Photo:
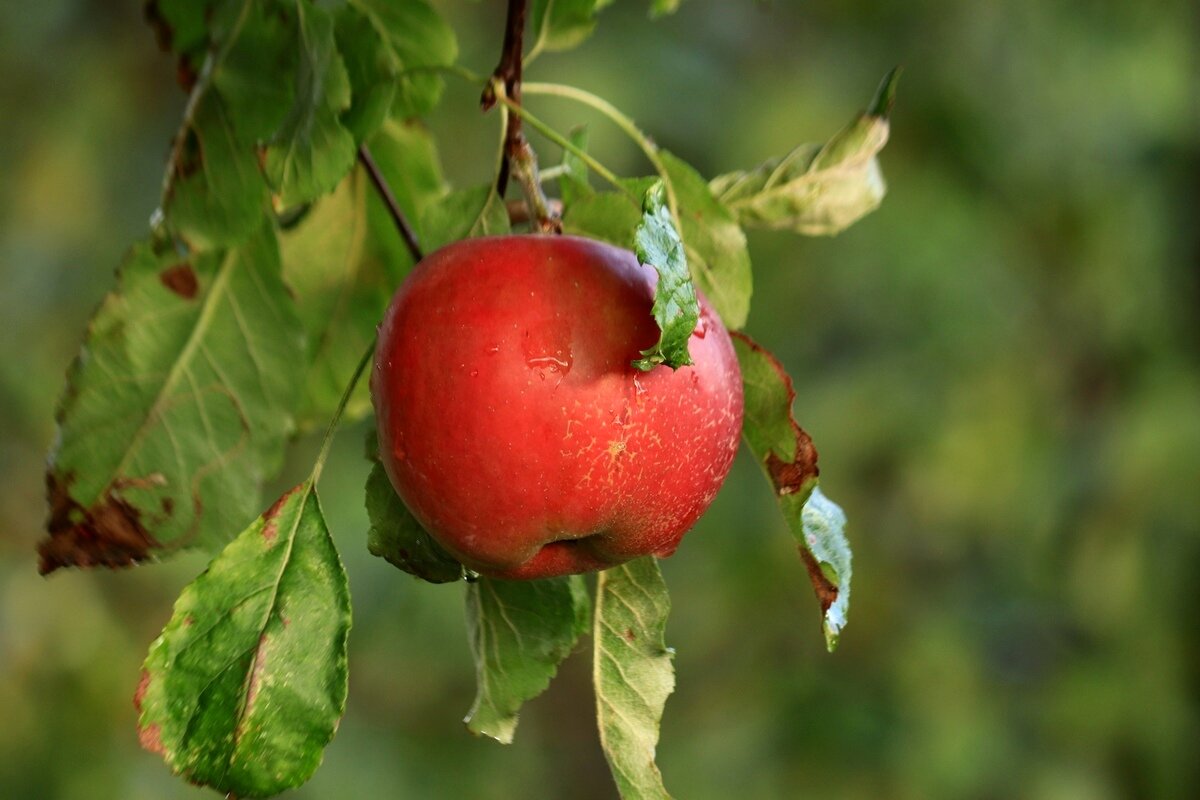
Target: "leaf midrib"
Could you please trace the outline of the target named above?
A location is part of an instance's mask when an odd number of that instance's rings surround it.
[[[227,251],[205,298],[199,315],[184,345],[167,374],[159,390],[120,460],[111,473],[109,478],[89,504],[97,502],[102,494],[122,475],[148,435],[152,423],[159,421],[165,405],[174,392],[212,323],[219,301],[226,291],[236,259],[233,251]]]

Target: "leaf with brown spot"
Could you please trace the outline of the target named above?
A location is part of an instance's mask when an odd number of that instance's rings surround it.
[[[851,573],[851,551],[844,533],[845,514],[817,488],[818,477],[817,452],[811,438],[796,422],[793,416],[795,392],[792,380],[774,356],[743,333],[734,332],[733,339],[742,373],[745,402],[743,437],[773,486],[783,515],[797,543],[821,608],[827,648],[832,651],[845,624],[849,600]]]
[[[184,92],[190,92],[193,87],[209,43],[207,24],[207,19],[212,12],[213,0],[148,0],[144,7],[144,18],[153,30],[157,44],[162,51],[177,54],[177,81]]]
[[[185,81],[196,75],[185,113],[171,149],[162,201],[163,220],[167,230],[194,244],[208,246],[235,244],[253,233],[269,215],[270,193],[257,157],[258,146],[278,130],[294,100],[294,83],[277,77],[294,73],[297,33],[292,15],[272,13],[271,4],[244,1],[218,4],[196,24],[204,9],[183,6],[202,6],[189,0],[158,0],[157,15],[192,26],[198,24],[205,36],[201,69],[193,70],[193,50],[180,53]],[[182,27],[171,28],[177,35]]]
[[[159,276],[163,285],[176,294],[186,299],[193,299],[196,295],[199,287],[196,275],[190,264],[185,262],[168,268],[162,271]]]
[[[231,250],[183,253],[148,242],[134,246],[120,272],[118,288],[106,298],[93,319],[57,410],[59,432],[46,477],[49,537],[39,545],[43,573],[64,566],[123,566],[191,545],[219,548],[251,519],[260,507],[260,483],[279,467],[300,378],[293,366],[305,356],[300,324],[282,283],[274,231],[264,227],[256,236]],[[191,298],[179,290],[184,281],[195,286]]]
[[[46,475],[47,495],[51,508],[47,526],[50,536],[38,545],[39,573],[45,575],[62,566],[102,566],[113,568],[129,566],[148,558],[158,545],[142,524],[140,511],[114,494],[114,489],[107,490],[101,500],[88,510],[72,499],[67,487],[71,479],[61,483],[53,473]]]
[[[346,643],[350,624],[349,596],[345,573],[325,523],[311,479],[287,494],[235,538],[180,595],[171,618],[148,654],[135,699],[139,714],[139,738],[144,748],[160,753],[171,768],[189,781],[243,797],[267,797],[302,784],[315,770],[344,710],[347,687]],[[266,537],[268,525],[276,532]]]

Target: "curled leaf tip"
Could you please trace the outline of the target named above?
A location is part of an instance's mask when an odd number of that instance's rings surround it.
[[[898,64],[890,70],[883,78],[872,100],[868,106],[866,114],[871,117],[888,118],[894,105],[897,83],[904,69]]]

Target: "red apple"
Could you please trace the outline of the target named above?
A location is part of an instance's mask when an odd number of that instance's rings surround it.
[[[398,494],[432,536],[465,565],[485,575],[515,579],[539,578],[602,569],[644,555],[668,556],[707,508],[730,470],[739,439],[743,412],[742,382],[729,335],[707,300],[700,296],[701,318],[688,343],[694,366],[638,371],[630,362],[658,341],[659,332],[651,313],[656,273],[627,250],[578,237],[525,235],[469,239],[452,244],[423,259],[396,293],[381,326],[371,383],[382,461]]]

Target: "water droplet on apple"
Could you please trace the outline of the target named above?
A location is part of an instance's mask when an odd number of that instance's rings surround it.
[[[526,358],[526,365],[539,371],[547,370],[553,373],[560,373],[565,375],[570,370],[572,363],[569,353],[564,354],[560,352],[553,355],[546,355]]]
[[[479,372],[480,371],[476,369],[472,369],[469,374],[473,378],[478,376]]]
[[[702,314],[698,319],[697,323],[691,335],[700,339],[704,339],[706,335],[708,327],[708,324],[704,315]]]
[[[486,353],[489,355],[494,355],[499,352],[500,348],[499,344],[494,344],[487,348]]]
[[[570,345],[571,333],[569,325],[564,321],[552,318],[541,325],[526,330],[522,338],[522,348],[526,365],[532,369],[536,370],[544,380],[545,371],[558,375],[560,380],[570,371],[573,364],[573,353]]]

